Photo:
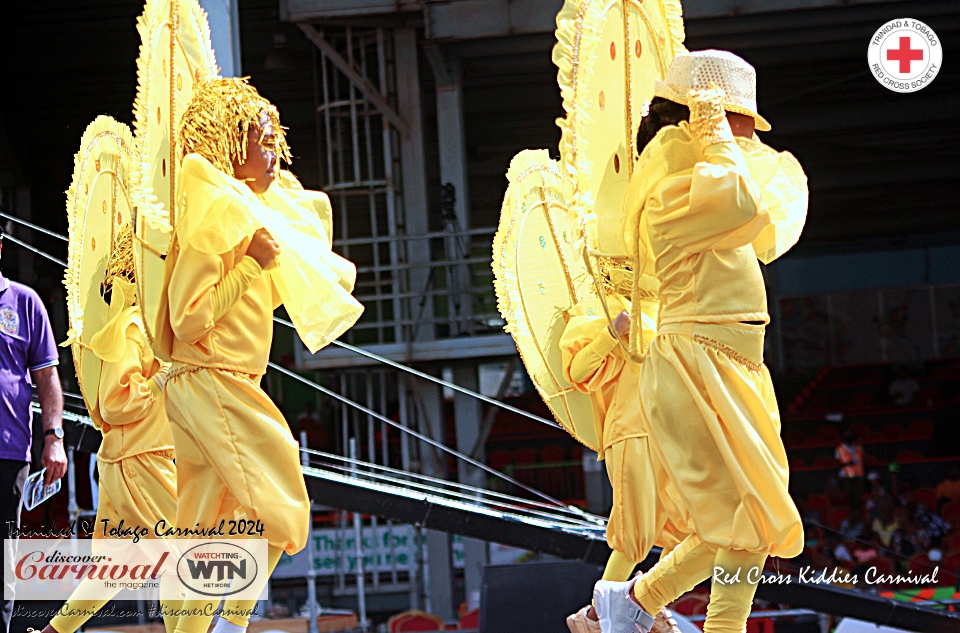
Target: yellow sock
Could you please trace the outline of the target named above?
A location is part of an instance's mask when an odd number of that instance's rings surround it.
[[[717,551],[714,564],[723,576],[716,575],[712,585],[706,620],[704,624],[704,633],[742,633],[749,615],[759,578],[768,555],[734,550],[722,550]]]
[[[257,601],[255,600],[241,600],[229,599],[224,602],[221,617],[228,622],[243,627],[248,625],[251,613]],[[278,547],[269,546],[268,553],[268,562],[267,579],[272,574],[284,550]]]
[[[612,551],[605,568],[602,579],[611,581],[622,582],[628,580],[637,564],[636,562],[628,559],[623,553],[616,551]]]
[[[641,577],[634,586],[634,593],[643,608],[650,614],[656,614],[665,606],[696,586],[711,575],[717,548],[705,543],[696,535],[690,535],[664,557],[648,572]]]

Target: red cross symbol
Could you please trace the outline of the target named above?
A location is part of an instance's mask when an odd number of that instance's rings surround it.
[[[911,49],[910,44],[911,37],[902,35],[899,39],[899,49],[888,49],[886,58],[890,61],[899,61],[899,72],[905,74],[910,73],[910,66],[912,61],[922,61],[924,56],[923,49]]]

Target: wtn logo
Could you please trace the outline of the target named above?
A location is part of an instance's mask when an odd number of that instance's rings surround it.
[[[187,559],[186,562],[191,576],[193,580],[212,580],[221,581],[226,578],[231,580],[237,577],[243,579],[247,579],[247,560],[241,560],[238,564],[231,561],[193,560]],[[216,570],[216,579],[211,578]]]

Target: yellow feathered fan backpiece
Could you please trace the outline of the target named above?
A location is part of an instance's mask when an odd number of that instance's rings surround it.
[[[136,208],[134,254],[138,275],[138,295],[148,339],[152,346],[164,270],[162,256],[166,254],[176,217],[170,202],[175,198],[178,165],[177,146],[180,119],[192,96],[194,83],[217,77],[219,72],[211,43],[207,18],[197,0],[147,0],[136,25],[142,39],[137,63],[138,87],[134,105],[136,158],[133,167],[133,199]]]
[[[76,373],[89,414],[98,426],[102,423],[97,400],[102,362],[90,348],[92,339],[109,320],[109,306],[102,295],[110,264],[112,276],[127,277],[133,262],[128,257],[125,263],[116,257],[111,263],[111,255],[116,248],[121,227],[129,226],[132,206],[130,193],[131,171],[133,160],[133,135],[128,127],[107,116],[100,116],[88,126],[82,137],[79,151],[76,155],[73,178],[67,194],[67,210],[69,235],[68,260],[64,281],[67,292],[69,329],[64,346],[70,345],[73,355]]]
[[[683,49],[683,22],[679,0],[640,1],[636,0],[567,0],[557,17],[557,43],[552,51],[566,117],[557,121],[561,129],[560,162],[549,161],[546,150],[520,152],[513,160],[508,175],[509,184],[494,245],[493,262],[499,306],[534,384],[563,427],[589,448],[598,448],[589,397],[576,391],[562,378],[558,343],[571,307],[578,304],[584,312],[600,310],[611,320],[617,315],[605,300],[610,292],[629,298],[636,274],[644,291],[634,308],[636,339],[656,330],[656,283],[645,268],[634,272],[622,242],[621,225],[624,197],[637,156],[636,136],[645,103],[653,97],[654,80],[663,78],[672,58]],[[642,352],[643,341],[630,341],[634,359]],[[542,229],[546,208],[551,221],[549,231]],[[545,187],[538,179],[548,178],[551,186]]]
[[[500,311],[507,323],[506,329],[514,338],[532,382],[561,425],[572,435],[591,449],[598,450],[599,443],[593,422],[591,401],[588,395],[575,390],[563,376],[559,343],[571,309],[590,294],[592,285],[575,242],[579,238],[575,211],[567,205],[573,194],[556,161],[551,160],[546,150],[525,150],[514,157],[507,173],[509,183],[501,213],[500,227],[493,242],[494,283]]]

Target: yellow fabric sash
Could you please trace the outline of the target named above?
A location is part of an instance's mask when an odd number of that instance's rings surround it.
[[[264,195],[255,195],[246,184],[218,170],[203,157],[192,153],[183,159],[178,182],[178,240],[208,254],[221,254],[233,248],[261,227],[265,228],[279,244],[281,251],[276,266],[268,271],[284,305],[306,347],[313,353],[339,337],[357,321],[364,307],[350,295],[356,279],[356,268],[352,263],[333,252],[331,242],[331,210],[329,200],[324,193],[304,190],[293,175],[285,172]]]

